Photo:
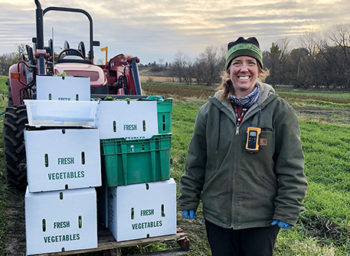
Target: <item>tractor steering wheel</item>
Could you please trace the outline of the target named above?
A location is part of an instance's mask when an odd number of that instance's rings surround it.
[[[84,57],[81,52],[75,49],[64,49],[64,50],[59,53],[61,54],[59,54],[57,59],[59,60],[60,59],[64,56],[61,55],[66,54],[66,56],[70,55],[82,57],[84,59],[85,59],[85,55]],[[73,51],[73,55],[72,53]]]

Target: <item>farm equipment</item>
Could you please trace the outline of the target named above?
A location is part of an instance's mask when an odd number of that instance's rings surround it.
[[[28,134],[28,129],[32,115],[27,116],[27,111],[31,114],[30,104],[24,105],[24,99],[38,100],[30,103],[40,103],[41,81],[46,80],[46,76],[62,76],[67,81],[74,78],[63,76],[82,77],[86,81],[90,77],[90,87],[91,97],[99,99],[111,98],[128,98],[143,99],[142,93],[137,64],[140,60],[132,55],[120,54],[112,58],[104,65],[94,65],[94,46],[100,46],[99,42],[93,40],[93,24],[91,16],[85,11],[81,9],[58,7],[49,7],[43,10],[39,0],[35,0],[36,8],[36,36],[32,40],[34,47],[26,46],[27,56],[23,56],[19,62],[11,66],[9,70],[8,93],[8,106],[5,113],[4,124],[4,145],[5,167],[8,185],[18,190],[24,190],[27,185],[27,163],[30,175],[32,171],[29,159],[35,159],[25,153],[25,146],[29,147],[26,153],[39,144],[37,137],[30,146],[26,135],[26,146],[24,142],[24,133]],[[70,48],[68,41],[64,42],[64,48],[59,54],[55,54],[52,40],[48,40],[48,46],[44,46],[43,18],[46,13],[52,11],[82,13],[89,19],[89,49],[87,53],[83,42],[79,43],[77,49]],[[79,247],[86,249],[66,252],[64,246],[59,254],[52,249],[53,255],[68,255],[84,253],[106,252],[110,255],[121,255],[121,248],[161,242],[176,241],[181,247],[182,251],[170,255],[183,255],[185,250],[189,250],[189,242],[184,232],[178,228],[170,233],[160,233],[156,238],[149,235],[141,239],[117,240],[107,229],[106,222],[103,228],[98,230],[98,247]],[[164,104],[153,103],[153,113],[158,117],[154,120],[161,120],[157,125],[154,121],[149,121],[154,125],[155,133],[170,133],[170,110],[168,105],[169,101],[164,100]],[[161,218],[168,218],[174,221],[174,228],[176,228],[176,186],[174,182],[174,216],[165,214],[164,203],[161,204],[162,213]],[[42,226],[41,233],[46,232],[47,228],[46,219],[39,219]],[[31,194],[50,193],[41,188]],[[154,146],[147,155],[151,156],[154,164]],[[45,154],[45,167],[49,166],[48,154]],[[85,165],[85,150],[81,155],[81,160]],[[145,148],[145,143],[141,143],[140,149],[144,154]],[[90,96],[87,100],[74,103],[97,103],[89,101]],[[45,233],[46,239],[56,239],[55,237]],[[63,200],[63,192],[60,192],[60,197],[55,197],[59,201]],[[170,164],[170,159],[163,157],[163,162]],[[35,208],[31,216],[36,216],[39,211]],[[143,125],[139,126],[146,130],[146,123],[143,119]],[[79,229],[83,225],[81,219],[79,214]],[[144,228],[145,222],[139,222],[140,227]],[[30,194],[30,181],[26,194]],[[54,215],[55,223],[63,223],[58,221]],[[69,112],[78,112],[69,108]],[[62,134],[66,133],[66,129],[62,129]],[[64,190],[69,190],[67,183]],[[153,229],[153,222],[148,222]],[[147,183],[144,189],[150,188]],[[40,183],[41,179],[33,179]],[[165,225],[160,221],[157,225]],[[71,235],[63,236],[70,239]],[[31,204],[26,201],[26,207]],[[37,147],[44,148],[45,144]],[[137,214],[133,213],[133,220]],[[45,209],[50,208],[43,204]],[[129,100],[123,102],[130,104]],[[36,149],[34,156],[38,155]],[[30,227],[26,232],[31,232]],[[54,81],[57,78],[49,78]],[[100,144],[96,143],[98,149]],[[170,177],[170,170],[167,171]],[[114,110],[119,108],[109,108]],[[26,224],[28,219],[26,214]],[[65,218],[65,223],[69,223]],[[62,110],[58,113],[62,114]]]
[[[22,190],[26,188],[26,163],[23,131],[27,120],[26,108],[22,101],[25,99],[36,99],[36,76],[50,76],[62,74],[73,76],[89,77],[90,81],[91,95],[101,98],[110,95],[132,98],[133,97],[141,97],[142,92],[139,78],[137,65],[139,58],[126,54],[120,54],[114,57],[104,65],[94,65],[94,51],[93,47],[100,45],[99,41],[94,41],[93,36],[93,22],[89,13],[81,9],[61,7],[49,7],[43,10],[39,0],[35,0],[36,8],[36,36],[32,40],[34,48],[26,44],[27,57],[23,56],[19,62],[11,66],[9,70],[8,95],[8,106],[6,110],[4,121],[4,145],[5,165],[7,181],[10,186]],[[54,51],[52,38],[48,41],[48,45],[44,47],[44,38],[43,19],[46,13],[52,11],[82,13],[89,19],[89,49],[87,54],[83,40],[80,42],[77,49],[71,48],[66,40],[64,44],[64,49],[57,55]]]

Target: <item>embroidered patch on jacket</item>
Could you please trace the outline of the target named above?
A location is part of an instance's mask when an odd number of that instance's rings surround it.
[[[260,138],[259,145],[262,146],[267,146],[267,142],[268,144],[267,138]]]

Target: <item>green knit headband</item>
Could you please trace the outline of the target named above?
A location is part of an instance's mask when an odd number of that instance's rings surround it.
[[[263,66],[262,57],[262,53],[260,49],[260,48],[253,44],[249,43],[241,43],[231,47],[228,51],[226,57],[225,70],[227,70],[228,69],[230,64],[233,59],[239,56],[249,56],[254,58],[257,60],[261,67]]]

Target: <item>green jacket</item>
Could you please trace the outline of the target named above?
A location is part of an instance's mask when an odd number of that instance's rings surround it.
[[[300,211],[304,209],[301,202],[305,195],[307,187],[307,182],[303,171],[304,167],[304,159],[301,145],[298,119],[293,109],[282,99],[275,94],[273,89],[269,84],[257,83],[260,88],[260,95],[258,100],[247,112],[241,124],[236,127],[236,120],[231,103],[220,99],[221,92],[217,92],[209,101],[200,108],[195,124],[193,136],[188,149],[185,172],[181,179],[180,186],[181,195],[178,204],[180,210],[196,210],[201,199],[203,203],[203,212],[205,219],[219,226],[226,228],[240,229],[269,226],[274,219],[281,220],[292,225],[296,223]],[[247,127],[261,127],[259,153],[249,153],[245,149],[247,134]]]

